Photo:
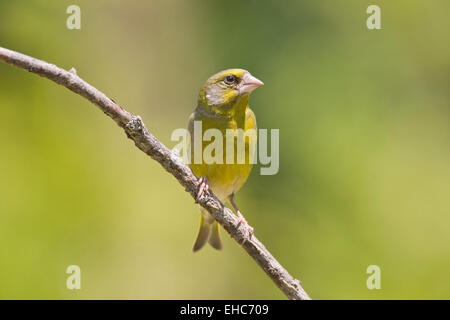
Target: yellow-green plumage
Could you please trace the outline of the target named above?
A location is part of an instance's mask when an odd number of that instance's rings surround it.
[[[245,164],[237,164],[237,142],[234,146],[234,164],[226,163],[226,130],[231,129],[235,130],[242,129],[246,132],[250,129],[256,130],[256,118],[248,103],[250,92],[262,85],[261,81],[251,76],[246,70],[238,69],[229,69],[213,75],[205,84],[200,91],[197,108],[189,119],[188,129],[191,135],[191,153],[190,166],[194,174],[198,177],[206,177],[209,187],[220,200],[224,202],[237,192],[247,180],[252,168],[250,161],[250,151],[254,149],[256,139],[245,139]],[[217,129],[222,133],[223,141],[223,152],[215,150],[222,153],[215,156],[223,159],[222,163],[216,163],[208,164],[204,162],[198,164],[194,163],[194,121],[202,121],[202,134],[209,129]],[[206,210],[200,207],[201,214],[200,230],[194,247],[194,251],[198,250],[208,241],[216,250],[222,247],[219,235],[219,225]],[[212,141],[203,141],[201,147],[203,151]],[[233,78],[235,81],[227,81]]]

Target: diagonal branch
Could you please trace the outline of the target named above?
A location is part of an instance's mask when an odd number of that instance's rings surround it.
[[[51,80],[82,96],[97,106],[117,123],[134,142],[137,147],[162,165],[169,173],[173,175],[191,196],[195,198],[197,194],[197,179],[191,171],[183,162],[181,158],[166,147],[148,131],[140,117],[132,114],[125,110],[104,94],[77,76],[75,69],[67,71],[49,63],[0,47],[0,60]],[[241,245],[247,252],[284,293],[290,299],[309,300],[310,298],[301,286],[300,281],[292,277],[254,235],[250,240]],[[238,219],[232,212],[221,203],[213,193],[209,195],[203,195],[197,202],[210,213],[239,244],[244,241],[244,233],[238,223]]]

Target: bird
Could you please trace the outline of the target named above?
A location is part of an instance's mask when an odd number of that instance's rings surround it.
[[[229,201],[239,219],[239,224],[245,225],[244,242],[253,235],[253,228],[250,227],[234,201],[235,194],[243,186],[250,174],[253,165],[250,152],[256,145],[256,131],[257,127],[255,114],[249,107],[249,97],[253,90],[265,84],[250,74],[247,70],[235,68],[221,71],[210,77],[200,89],[197,105],[194,112],[189,116],[188,129],[190,135],[189,154],[189,165],[191,170],[198,179],[198,190],[196,200],[211,190],[222,202]],[[214,249],[222,250],[222,243],[220,238],[218,222],[200,205],[200,227],[193,248],[194,253],[199,250],[208,242]],[[195,148],[200,148],[202,153],[208,145],[208,140],[195,138],[195,122],[201,122],[201,137],[209,129],[216,129],[215,133],[220,132],[220,137],[223,150],[214,150],[214,159],[223,160],[214,162],[200,161],[193,161],[195,157]],[[233,150],[230,157],[232,163],[226,159],[230,152],[225,148],[227,133],[230,129],[234,131],[242,129],[245,134],[253,129],[255,133],[254,139],[244,138],[245,154],[245,162],[239,162],[235,159],[239,153],[237,141],[233,138]]]

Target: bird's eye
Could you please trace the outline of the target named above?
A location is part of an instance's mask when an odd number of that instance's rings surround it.
[[[236,77],[232,75],[229,75],[225,77],[225,81],[227,84],[231,84],[235,82],[236,81]]]

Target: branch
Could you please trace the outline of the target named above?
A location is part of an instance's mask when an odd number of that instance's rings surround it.
[[[191,171],[183,162],[181,158],[165,146],[148,131],[141,118],[128,112],[104,94],[77,76],[75,69],[67,71],[49,63],[0,47],[0,60],[51,80],[82,96],[98,107],[118,124],[139,149],[161,164],[163,168],[173,175],[184,188],[195,199],[197,192],[197,179]],[[246,241],[242,246],[248,253],[289,299],[298,300],[309,300],[310,298],[301,286],[300,282],[289,274],[256,237],[252,236],[251,240]],[[208,211],[239,244],[243,242],[245,234],[238,223],[238,218],[218,200],[218,199],[211,191],[210,195],[203,195],[197,202]]]

